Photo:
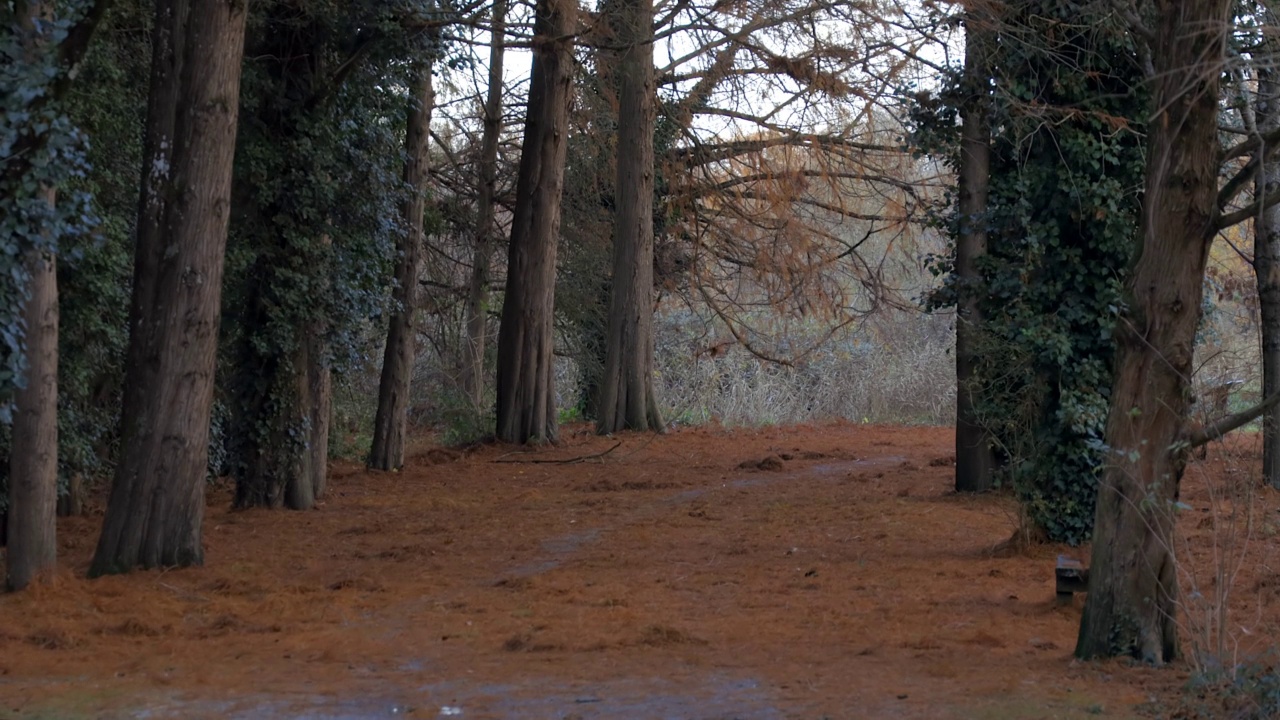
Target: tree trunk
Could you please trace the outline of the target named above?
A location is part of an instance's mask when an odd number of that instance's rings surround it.
[[[241,460],[236,470],[236,493],[233,503],[236,508],[258,507],[276,509],[283,507],[294,510],[310,510],[322,495],[327,481],[328,434],[331,409],[331,372],[327,340],[327,323],[314,319],[299,329],[296,349],[288,355],[275,350],[262,355],[255,351],[251,342],[245,344],[241,371],[256,371],[259,377],[271,379],[267,393],[242,397],[236,422],[259,431],[246,432],[245,426],[239,429],[237,452]],[[249,303],[254,309],[250,323],[264,323],[271,306],[255,293]],[[319,244],[331,245],[331,236],[323,235]],[[315,288],[322,292],[328,289],[321,280]]]
[[[479,193],[477,204],[476,234],[472,270],[466,307],[467,338],[464,347],[463,374],[464,389],[474,407],[478,408],[483,404],[484,388],[485,349],[487,336],[487,307],[493,232],[498,145],[502,128],[503,63],[504,59],[506,0],[496,0],[492,10],[488,92],[485,105],[479,174]]]
[[[1128,308],[1117,330],[1118,354],[1106,440],[1111,451],[1099,485],[1089,589],[1075,654],[1083,658],[1130,655],[1156,665],[1177,657],[1176,610],[1179,598],[1173,549],[1174,499],[1186,459],[1186,443],[1181,441],[1186,420],[1195,335],[1201,314],[1204,270],[1217,219],[1218,159],[1217,118],[1220,70],[1229,23],[1229,0],[1159,0],[1154,56],[1153,103],[1159,114],[1149,128],[1141,246],[1127,288]]]
[[[412,193],[403,206],[405,228],[396,269],[395,308],[391,315],[379,388],[379,400],[368,467],[380,470],[399,470],[404,463],[410,387],[415,357],[415,317],[423,244],[423,218],[426,206],[426,188],[429,177],[430,122],[435,98],[430,64],[422,68],[414,94],[417,102],[408,115],[404,179]]]
[[[977,416],[975,407],[981,380],[976,371],[976,345],[982,331],[981,289],[984,284],[978,264],[987,251],[986,214],[989,183],[990,153],[989,98],[985,90],[989,74],[988,57],[994,31],[994,19],[975,8],[966,15],[965,83],[972,91],[963,106],[959,177],[959,220],[961,225],[956,244],[955,277],[957,292],[956,343],[957,410],[956,429],[956,466],[955,487],[958,492],[981,492],[992,488],[995,462],[988,431]]]
[[[71,475],[68,479],[67,491],[65,495],[59,495],[57,502],[57,516],[62,517],[71,517],[85,515],[84,505],[85,497],[84,477],[77,473]]]
[[[26,367],[25,387],[15,390],[15,415],[13,419],[8,486],[9,510],[7,533],[7,587],[12,590],[22,590],[39,576],[56,568],[56,538],[58,455],[57,391],[58,359],[58,306],[55,256],[33,251],[25,260],[29,278],[29,296],[24,307]],[[55,202],[55,190],[43,191],[51,207]]]
[[[89,573],[93,576],[144,568],[202,563],[201,531],[225,247],[230,207],[246,5],[215,0],[157,0],[146,146],[122,420],[122,453],[112,488],[102,534]]]
[[[323,498],[327,487],[329,441],[332,413],[332,373],[329,364],[318,359],[309,366],[308,376],[312,403],[311,407],[310,425],[311,435],[303,475],[311,478],[312,496],[312,503]],[[313,350],[313,354],[318,354],[318,350]]]
[[[1255,225],[1254,248],[1254,264],[1260,312],[1263,383],[1262,398],[1268,398],[1280,391],[1280,205],[1272,205],[1262,211]],[[1276,68],[1276,53],[1280,51],[1280,42],[1268,34],[1263,39],[1269,48],[1258,55],[1258,96],[1256,109],[1258,132],[1265,134],[1280,127],[1280,68]],[[1273,487],[1280,488],[1280,407],[1269,410],[1263,417],[1263,478]],[[1280,188],[1280,157],[1273,156],[1271,160],[1262,164],[1255,188],[1255,197],[1262,197]],[[1260,148],[1258,157],[1263,157],[1268,148]]]
[[[325,356],[324,328],[318,324],[306,332],[299,349],[295,375],[299,408],[306,414],[306,447],[299,459],[298,471],[290,474],[285,483],[283,506],[295,510],[312,509],[323,494],[327,479],[328,440],[331,405],[331,372]]]
[[[532,72],[508,259],[508,274],[499,337],[497,385],[497,439],[509,442],[553,442],[558,439],[553,366],[553,321],[556,260],[573,74],[573,38],[578,8],[575,0],[537,0]]]
[[[616,166],[613,263],[610,309],[605,344],[605,363],[599,391],[597,431],[603,434],[625,429],[663,431],[663,425],[654,390],[653,291],[653,217],[655,85],[653,66],[653,0],[620,0],[616,5],[615,40],[622,48],[616,65],[619,78],[619,123]]]

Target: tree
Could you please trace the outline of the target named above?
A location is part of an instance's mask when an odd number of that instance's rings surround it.
[[[58,280],[59,330],[58,427],[59,515],[83,513],[84,501],[96,479],[111,477],[118,459],[121,392],[124,377],[139,187],[151,52],[149,35],[136,29],[149,27],[154,3],[143,0],[116,0],[104,19],[64,101],[69,120],[91,140],[84,154],[90,170],[59,187],[59,205],[79,194],[91,200],[92,233],[65,238],[59,244]]]
[[[912,242],[909,233],[911,161],[896,142],[900,132],[881,111],[878,87],[905,80],[890,64],[881,20],[869,6],[813,0],[754,0],[738,6],[696,2],[671,5],[655,21],[657,105],[654,134],[654,307],[682,302],[707,325],[724,326],[752,353],[787,364],[801,361],[816,345],[795,340],[777,327],[791,322],[834,332],[893,302],[890,276],[897,268],[876,253]],[[607,2],[578,42],[584,49],[568,153],[556,299],[562,350],[575,361],[581,415],[597,419],[603,385],[611,295],[612,229],[626,189],[615,187],[620,126],[618,49],[625,44],[603,26],[617,11]],[[855,88],[846,79],[870,73],[877,78]]]
[[[83,138],[66,113],[65,100],[111,0],[90,3],[77,23],[67,22],[52,2],[14,2],[0,11],[0,87],[0,147],[6,148],[0,161],[0,236],[6,239],[8,249],[0,262],[0,415],[0,505],[0,545],[15,541],[9,556],[9,584],[16,588],[27,585],[34,575],[52,566],[56,558],[53,510],[56,499],[58,454],[57,443],[57,284],[54,259],[60,248],[86,233],[92,217],[84,193],[64,190],[85,172]],[[55,204],[52,199],[59,189],[64,189],[63,201]]]
[[[153,57],[142,190],[121,431],[123,451],[113,484],[102,533],[90,570],[91,577],[143,568],[200,564],[203,560],[201,533],[219,313],[229,216],[246,11],[245,5],[207,0],[157,0],[153,33]]]
[[[477,407],[481,405],[484,392],[485,349],[487,337],[487,302],[494,229],[496,182],[498,146],[502,130],[503,110],[503,69],[505,44],[506,0],[494,0],[491,14],[488,89],[483,111],[483,124],[480,157],[478,198],[476,202],[475,241],[466,305],[466,336],[463,348],[463,377],[464,389],[473,405]]]
[[[556,245],[559,229],[573,64],[573,38],[577,16],[577,0],[539,0],[536,9],[533,65],[509,251],[506,289],[499,336],[497,387],[497,437],[506,442],[556,441],[557,429],[553,367],[553,322]]]
[[[13,590],[23,589],[41,574],[56,569],[57,546],[56,527],[58,484],[58,309],[56,256],[39,249],[32,249],[26,260],[29,282],[24,314],[26,328],[25,343],[27,361],[25,383],[15,393],[15,414],[12,431],[8,488],[10,509],[7,525],[7,586]],[[56,192],[51,188],[44,190],[49,206],[55,205]]]
[[[332,99],[337,80],[330,77],[344,50],[326,41],[327,7],[283,0],[254,5],[255,20],[249,38],[241,116],[240,159],[236,165],[237,214],[231,229],[231,255],[241,261],[229,271],[227,294],[237,300],[228,304],[227,337],[233,417],[231,441],[236,506],[307,509],[314,503],[327,466],[309,462],[317,438],[320,395],[312,392],[311,375],[324,376],[328,351],[325,335],[332,265],[330,233],[333,179]],[[348,51],[354,66],[364,58]]]
[[[426,30],[404,28],[416,7],[393,3],[321,4],[284,0],[255,4],[246,62],[240,147],[236,170],[236,215],[232,227],[224,351],[228,357],[226,387],[233,415],[228,445],[238,507],[310,509],[326,481],[331,369],[353,362],[362,352],[354,337],[366,320],[384,309],[402,195],[403,120],[408,102],[400,89],[410,84],[411,65],[397,60],[425,52]]]
[[[663,431],[663,424],[654,391],[653,280],[654,147],[653,142],[656,97],[653,64],[653,0],[618,0],[613,16],[614,38],[621,49],[616,63],[619,101],[615,195],[617,206],[614,216],[613,266],[604,371],[599,390],[597,429],[602,434],[627,429]]]
[[[10,590],[22,590],[39,576],[57,568],[56,513],[58,467],[57,434],[58,313],[55,238],[50,249],[36,245],[27,250],[23,259],[27,280],[22,311],[24,331],[25,376],[14,392],[14,413],[11,439],[8,490],[9,509],[6,525],[7,560],[6,584]],[[33,67],[41,66],[50,44],[47,28],[52,18],[51,6],[32,1],[19,18],[26,60]],[[56,189],[46,186],[38,190],[50,209],[56,206]],[[50,219],[56,214],[50,210],[46,215]]]
[[[895,32],[903,20],[895,8],[815,0],[754,0],[741,7],[699,3],[677,4],[655,22],[664,60],[658,66],[659,113],[657,143],[660,228],[655,237],[659,286],[675,295],[687,292],[686,303],[725,327],[745,349],[765,359],[791,364],[801,360],[834,332],[863,321],[881,309],[908,304],[896,291],[895,273],[908,274],[888,249],[913,244],[916,226],[911,220],[932,188],[898,141],[903,131],[895,119],[895,89],[910,82],[916,38],[903,41]],[[825,330],[812,342],[797,342],[771,321],[778,317]]]
[[[415,354],[417,297],[424,241],[423,227],[429,170],[430,126],[435,97],[432,80],[432,65],[428,63],[421,68],[413,90],[415,100],[408,114],[404,179],[410,193],[403,205],[403,229],[398,248],[394,295],[395,307],[391,314],[382,369],[372,448],[368,460],[369,467],[381,470],[397,470],[403,466],[408,425],[408,403]]]
[[[1174,502],[1190,442],[1184,435],[1196,329],[1201,316],[1204,271],[1212,238],[1220,226],[1218,175],[1221,152],[1217,142],[1219,85],[1231,4],[1228,0],[1156,0],[1157,25],[1152,32],[1152,106],[1159,115],[1149,126],[1140,249],[1125,289],[1126,307],[1117,331],[1117,360],[1105,441],[1109,451],[1098,493],[1089,589],[1075,654],[1082,658],[1130,655],[1156,665],[1174,659],[1178,653],[1176,609],[1179,595],[1173,548]]]
[[[927,97],[916,114],[916,138],[925,149],[964,173],[964,138],[956,135],[954,113],[963,112],[973,88],[990,88],[988,192],[981,223],[988,250],[974,267],[979,277],[965,279],[958,251],[933,267],[947,278],[929,300],[932,307],[955,305],[969,292],[977,295],[984,323],[968,326],[965,351],[974,365],[970,399],[976,420],[990,431],[1005,460],[1002,480],[1016,491],[1025,508],[1016,541],[1042,538],[1076,544],[1090,537],[1097,480],[1105,459],[1102,448],[1114,353],[1111,331],[1136,238],[1143,173],[1143,128],[1147,96],[1132,35],[1106,2],[1067,5],[1051,0],[1022,0],[1002,5],[1000,16],[989,21],[994,38],[983,74],[957,76],[935,99]],[[946,204],[940,224],[961,249],[970,217]],[[1082,11],[1095,19],[1079,23]]]
[[[991,438],[975,407],[981,379],[976,370],[975,346],[983,326],[983,311],[980,292],[983,282],[979,266],[987,251],[986,217],[991,148],[987,65],[994,33],[994,19],[979,5],[968,10],[965,22],[965,85],[968,91],[961,107],[962,123],[959,168],[959,200],[954,273],[957,299],[955,355],[957,388],[956,419],[956,466],[955,487],[958,492],[981,492],[993,487],[995,462]]]
[[[1263,381],[1262,396],[1269,397],[1280,391],[1280,206],[1274,205],[1261,210],[1254,227],[1254,266],[1259,301]],[[1280,43],[1272,33],[1264,33],[1259,51],[1255,56],[1257,79],[1256,122],[1258,134],[1269,135],[1280,132],[1280,69],[1276,64],[1280,56]],[[1263,478],[1274,487],[1280,488],[1280,406],[1267,412],[1263,417]],[[1262,162],[1269,149],[1265,144],[1257,150],[1257,163],[1261,166],[1255,182],[1255,197],[1263,197],[1280,191],[1280,167],[1274,162]]]
[[[283,502],[287,508],[299,510],[311,509],[324,494],[328,478],[328,456],[330,421],[332,406],[332,372],[329,360],[328,341],[329,322],[323,317],[314,317],[303,327],[295,361],[300,370],[295,376],[297,398],[303,413],[306,432],[306,444],[298,459],[296,474],[285,484]],[[322,248],[328,248],[331,244],[330,235],[322,234],[319,241]],[[323,292],[329,289],[323,279],[317,285]]]

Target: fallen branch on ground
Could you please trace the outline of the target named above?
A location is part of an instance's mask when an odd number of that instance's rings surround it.
[[[622,445],[621,440],[602,452],[569,458],[559,459],[536,458],[530,459],[504,459],[500,457],[490,461],[496,463],[513,463],[536,464],[572,464],[589,460],[603,458],[615,450]]]

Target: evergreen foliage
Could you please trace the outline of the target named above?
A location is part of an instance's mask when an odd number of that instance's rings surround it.
[[[95,392],[116,381],[125,323],[114,323],[110,310],[99,315],[96,303],[113,296],[117,287],[117,215],[90,195],[99,184],[111,184],[110,175],[124,167],[114,161],[110,132],[104,132],[103,144],[90,144],[86,135],[85,82],[76,84],[69,98],[60,93],[67,71],[58,48],[84,15],[88,4],[74,1],[55,4],[52,18],[37,23],[25,32],[11,5],[0,6],[0,238],[0,410],[0,513],[7,504],[6,484],[14,390],[25,382],[25,327],[22,319],[30,278],[23,259],[31,250],[58,254],[63,314],[76,324],[83,314],[94,316],[61,335],[59,447],[60,478],[100,467],[104,424],[114,426],[109,410],[103,415],[95,405]],[[109,86],[115,60],[110,50],[90,54],[78,71],[81,78],[102,79]],[[59,190],[56,205],[50,208],[41,190],[49,186]],[[137,186],[133,178],[122,187]]]
[[[23,262],[30,251],[57,253],[74,238],[86,234],[96,223],[85,192],[63,192],[54,207],[49,206],[42,191],[46,188],[66,188],[73,178],[84,178],[88,171],[87,140],[68,115],[65,104],[55,97],[55,85],[64,72],[56,46],[66,39],[80,8],[66,6],[55,9],[56,19],[37,21],[29,31],[14,14],[13,5],[0,7],[0,156],[4,160],[0,180],[0,286],[0,422],[7,424],[13,419],[12,390],[24,383],[24,328],[21,318],[30,279]]]
[[[274,505],[305,450],[309,411],[298,398],[300,354],[309,334],[318,334],[323,356],[311,360],[340,369],[359,358],[358,330],[385,308],[402,196],[403,130],[411,65],[394,58],[424,59],[435,47],[428,33],[403,29],[400,4],[299,3],[278,0],[254,6],[249,29],[235,176],[236,206],[230,240],[224,320],[224,348],[233,369],[222,389],[232,408],[230,468],[247,494],[240,502]]]
[[[982,268],[986,326],[980,350],[980,416],[987,422],[1007,463],[1007,478],[1023,502],[1029,519],[1053,541],[1081,543],[1091,536],[1098,477],[1104,458],[1104,440],[1114,352],[1113,330],[1122,301],[1123,282],[1137,243],[1144,167],[1144,115],[1148,102],[1134,48],[1121,20],[1096,1],[1026,0],[1005,4],[989,78],[967,78],[958,70],[937,96],[921,96],[913,111],[916,144],[955,168],[958,162],[958,111],[968,93],[988,92],[992,101],[992,162],[987,217],[989,252]],[[932,258],[931,269],[946,280],[926,301],[932,310],[955,305],[956,285],[949,257]],[[954,210],[944,208],[938,222],[954,238],[958,225]]]
[[[135,0],[117,1],[103,24],[77,75],[78,80],[65,101],[72,121],[92,139],[86,156],[94,171],[69,184],[90,196],[97,223],[91,234],[74,237],[60,260],[58,281],[61,322],[59,333],[59,474],[64,481],[71,476],[104,477],[110,474],[117,456],[120,398],[132,277],[142,145],[142,128],[148,95],[150,4]]]

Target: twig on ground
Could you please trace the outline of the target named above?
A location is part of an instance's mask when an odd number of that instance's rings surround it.
[[[569,458],[557,459],[538,458],[526,459],[506,459],[502,456],[491,461],[495,463],[549,464],[572,464],[594,459],[599,459],[608,455],[622,445],[622,441],[618,441],[611,447],[601,452]]]

